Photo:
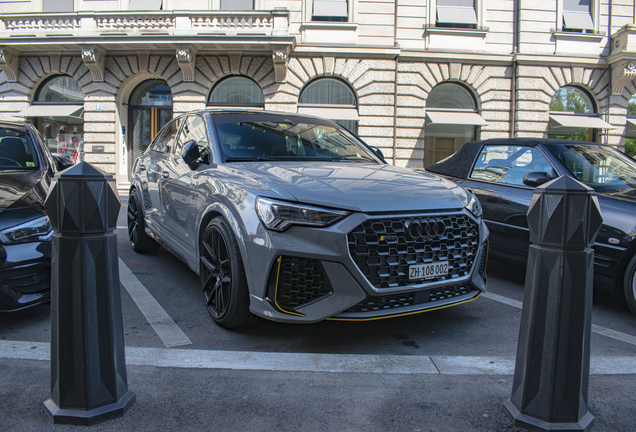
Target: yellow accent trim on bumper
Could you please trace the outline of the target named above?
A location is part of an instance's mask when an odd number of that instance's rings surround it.
[[[472,301],[478,298],[482,293],[482,291],[473,298],[462,302],[425,310],[413,312],[409,312],[405,313],[381,317],[367,318],[354,319],[356,318],[327,318],[327,320],[334,321],[372,321],[393,318],[412,315],[443,309],[467,303]]]
[[[303,317],[306,315],[300,313],[292,312],[285,310],[277,303],[277,293],[279,282],[280,269],[282,264],[282,256],[279,256],[278,263],[277,273],[276,277],[276,281],[274,297],[274,301],[275,305],[279,310],[280,311],[284,313],[297,316]]]

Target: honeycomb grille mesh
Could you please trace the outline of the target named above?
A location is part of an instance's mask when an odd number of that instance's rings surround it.
[[[281,258],[280,269],[278,273],[278,282],[276,292],[276,301],[278,306],[286,310],[292,310],[297,307],[333,293],[332,288],[323,269],[322,264],[317,260],[283,256]]]
[[[348,234],[348,243],[350,254],[357,266],[371,284],[378,289],[401,287],[421,283],[452,279],[468,275],[476,257],[479,245],[479,237],[478,226],[467,215],[437,215],[433,216],[393,218],[382,220],[369,220],[360,225]],[[448,274],[433,279],[409,281],[409,266],[416,264],[425,264],[434,262],[448,262]]]

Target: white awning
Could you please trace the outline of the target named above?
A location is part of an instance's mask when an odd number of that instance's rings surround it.
[[[477,19],[474,7],[448,6],[437,5],[437,21],[441,23],[468,24],[477,24]]]
[[[616,127],[604,121],[600,118],[595,116],[567,115],[550,114],[550,119],[555,128],[561,127],[580,128],[603,129],[615,129]]]
[[[347,0],[314,0],[313,5],[313,16],[328,17],[347,17],[348,13]]]
[[[445,124],[468,125],[484,125],[488,124],[482,116],[474,112],[434,112],[430,111],[426,113],[427,119],[427,124]]]
[[[591,16],[589,12],[571,11],[565,10],[563,14],[564,23],[566,28],[575,29],[594,29],[594,24]]]
[[[298,114],[304,114],[317,116],[334,120],[359,120],[358,112],[356,108],[344,108],[322,107],[308,107],[298,106]]]
[[[13,115],[15,116],[28,117],[72,117],[81,118],[81,113],[77,113],[83,109],[83,105],[31,105],[31,106]]]
[[[162,0],[130,0],[128,7],[128,10],[145,11],[157,10],[161,10],[162,4]]]

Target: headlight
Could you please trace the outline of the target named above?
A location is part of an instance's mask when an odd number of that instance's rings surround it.
[[[0,231],[0,241],[4,244],[8,244],[23,243],[31,241],[37,241],[50,240],[52,233],[52,227],[48,216],[43,216],[28,222]]]
[[[268,229],[279,231],[283,231],[293,225],[298,225],[318,227],[324,227],[334,223],[347,215],[348,212],[327,209],[278,201],[261,197],[257,197],[256,204],[256,210],[260,219]]]
[[[469,202],[469,203],[466,207],[466,209],[470,211],[474,216],[478,218],[482,216],[482,208],[476,196],[472,195],[472,197]]]

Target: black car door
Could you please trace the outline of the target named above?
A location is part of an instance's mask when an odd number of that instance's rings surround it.
[[[528,252],[529,234],[526,216],[532,197],[534,187],[526,186],[523,182],[524,176],[531,172],[543,172],[550,176],[554,176],[553,168],[543,153],[537,147],[516,145],[486,145],[480,152],[468,176],[462,185],[477,196],[483,208],[485,221],[490,231],[490,250],[493,255],[504,255],[509,259],[525,261]]]

